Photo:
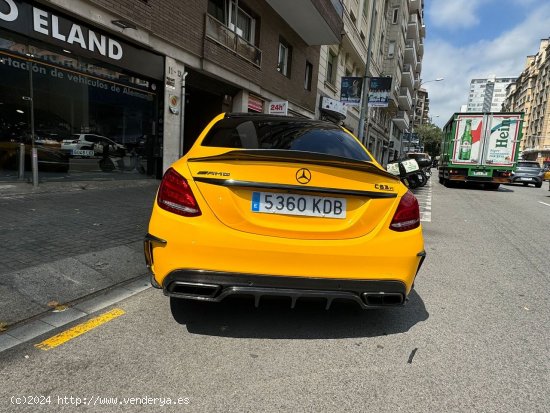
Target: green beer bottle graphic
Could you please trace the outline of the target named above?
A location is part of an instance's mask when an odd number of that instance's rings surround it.
[[[470,160],[471,156],[472,137],[471,128],[472,119],[467,119],[465,129],[462,135],[460,145],[459,160]]]

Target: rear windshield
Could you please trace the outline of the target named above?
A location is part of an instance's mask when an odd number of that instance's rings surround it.
[[[329,123],[294,120],[288,120],[229,118],[225,118],[218,122],[209,132],[202,142],[202,146],[250,149],[283,150],[288,150],[319,153],[347,158],[362,161],[371,161],[370,157],[363,147],[347,133],[337,126]]]
[[[536,168],[540,168],[540,165],[536,162],[518,162],[517,166],[520,167]]]

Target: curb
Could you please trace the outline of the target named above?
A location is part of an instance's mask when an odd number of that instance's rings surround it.
[[[80,300],[75,304],[61,311],[55,309],[42,314],[38,316],[16,324],[5,332],[0,334],[0,353],[21,344],[33,339],[41,335],[85,317],[148,289],[151,288],[150,279],[149,275],[141,275],[130,281],[97,292]]]

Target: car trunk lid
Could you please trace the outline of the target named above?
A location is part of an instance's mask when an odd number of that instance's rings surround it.
[[[188,159],[189,170],[202,196],[216,217],[224,224],[236,230],[261,235],[305,239],[335,239],[360,237],[373,231],[397,205],[400,182],[396,177],[380,169],[370,162],[359,161],[322,154],[283,150],[237,150],[217,155]]]

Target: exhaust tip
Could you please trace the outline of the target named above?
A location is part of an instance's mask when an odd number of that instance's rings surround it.
[[[397,293],[382,293],[384,292],[374,293],[366,292],[362,294],[365,303],[369,306],[398,306],[404,304],[404,298],[403,294]]]
[[[221,288],[219,285],[206,284],[198,283],[174,282],[168,288],[168,293],[175,295],[182,295],[190,297],[196,297],[211,298],[215,297]]]

